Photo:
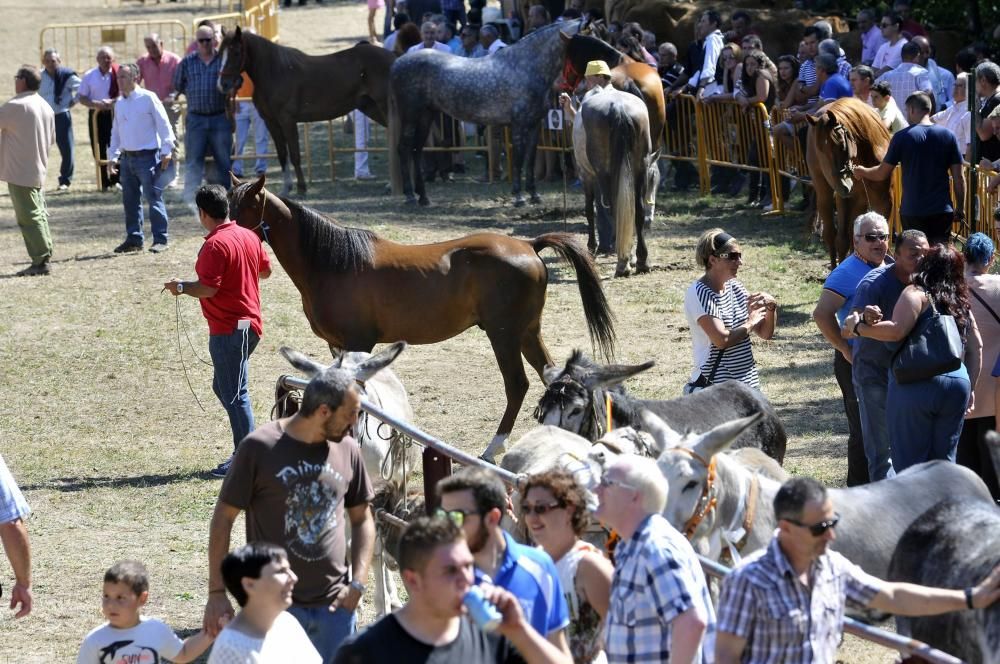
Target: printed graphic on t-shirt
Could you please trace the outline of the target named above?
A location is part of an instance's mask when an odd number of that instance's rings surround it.
[[[303,560],[312,561],[323,559],[326,553],[323,543],[325,532],[337,527],[337,507],[344,497],[348,484],[345,478],[327,463],[317,464],[301,461],[293,466],[285,466],[277,473],[277,477],[287,488],[285,519],[286,543],[288,550]]]
[[[137,644],[132,640],[120,640],[112,643],[100,650],[100,664],[158,664],[162,661],[157,651],[153,648]]]

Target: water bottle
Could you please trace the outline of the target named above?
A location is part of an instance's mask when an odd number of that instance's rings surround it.
[[[463,598],[463,604],[467,607],[469,614],[475,623],[485,632],[492,632],[496,630],[502,621],[502,616],[499,612],[485,597],[480,587],[472,585]]]

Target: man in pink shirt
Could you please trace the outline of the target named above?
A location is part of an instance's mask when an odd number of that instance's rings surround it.
[[[150,33],[143,38],[147,51],[147,55],[141,57],[136,61],[140,74],[139,82],[146,89],[156,94],[163,104],[172,128],[176,136],[176,126],[178,115],[174,105],[175,92],[173,86],[173,75],[180,62],[179,56],[164,49],[162,40],[157,33]]]

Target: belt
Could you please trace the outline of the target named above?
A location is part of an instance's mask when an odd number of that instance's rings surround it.
[[[205,116],[207,117],[220,115],[224,113],[224,111],[219,111],[206,113],[189,110],[188,113],[200,116]]]
[[[121,150],[121,154],[128,156],[143,156],[156,153],[158,149],[152,148],[154,149],[147,149],[131,151],[132,150]]]

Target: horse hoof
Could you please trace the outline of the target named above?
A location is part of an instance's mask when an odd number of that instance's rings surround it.
[[[415,205],[417,201],[416,197],[412,195],[407,195],[405,199],[405,204],[408,205]]]
[[[540,196],[536,193],[535,193],[531,195],[530,199],[530,203],[534,205],[536,205],[541,204],[542,200]]]
[[[616,269],[614,277],[617,278],[627,278],[631,276],[632,272],[630,268],[624,268],[620,269]]]
[[[513,206],[517,208],[523,207],[527,204],[526,203],[523,197],[516,197],[513,203]]]
[[[419,206],[423,207],[427,207],[431,204],[430,203],[429,199],[425,196],[421,196],[418,201]]]
[[[636,267],[636,274],[647,274],[651,272],[651,267],[647,264],[643,263]]]

